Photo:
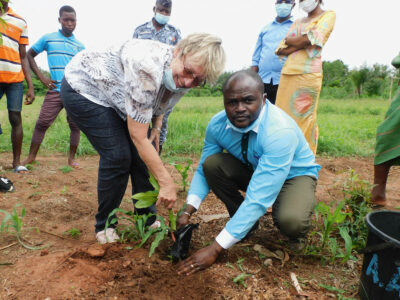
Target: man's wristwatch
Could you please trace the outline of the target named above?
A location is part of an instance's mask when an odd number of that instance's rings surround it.
[[[183,214],[185,214],[189,216],[190,218],[192,214],[186,211],[183,211]]]

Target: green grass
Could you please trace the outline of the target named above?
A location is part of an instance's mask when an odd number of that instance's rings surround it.
[[[329,100],[321,99],[318,112],[318,121],[320,132],[318,154],[330,156],[372,156],[374,149],[376,128],[383,119],[389,104],[387,100]],[[169,161],[184,162],[189,155],[199,156],[201,152],[205,131],[209,121],[214,114],[223,109],[222,99],[218,97],[206,97],[190,98],[186,97],[177,105],[169,119],[168,141],[163,148],[163,157]],[[49,155],[55,152],[67,153],[69,149],[69,129],[65,116],[64,109],[46,134],[44,141],[40,150],[40,155]],[[23,157],[28,153],[30,143],[34,127],[44,98],[39,96],[32,106],[23,106],[23,120],[24,132]],[[11,128],[8,121],[5,96],[0,102],[0,121],[4,132],[0,137],[0,152],[11,152],[10,132]],[[87,155],[96,153],[84,135],[82,133],[77,155]]]

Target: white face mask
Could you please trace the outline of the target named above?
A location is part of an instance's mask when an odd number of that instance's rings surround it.
[[[313,11],[318,5],[319,4],[319,0],[305,0],[299,3],[299,7],[307,13],[309,13]]]

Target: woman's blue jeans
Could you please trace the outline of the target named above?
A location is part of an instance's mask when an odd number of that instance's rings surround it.
[[[69,116],[78,126],[81,131],[85,134],[92,145],[100,156],[98,174],[98,211],[96,215],[96,219],[95,232],[103,231],[108,217],[111,212],[120,205],[127,187],[129,176],[131,176],[132,190],[132,194],[152,190],[153,188],[150,183],[147,167],[141,159],[130,137],[126,122],[118,115],[114,109],[99,105],[89,100],[75,91],[68,83],[65,79],[63,79],[60,94],[64,106]],[[139,214],[155,213],[155,206],[151,207],[152,208],[136,210]],[[155,220],[155,216],[147,221],[149,225]]]

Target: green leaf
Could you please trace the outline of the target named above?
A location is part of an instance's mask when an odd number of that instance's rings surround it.
[[[150,175],[149,180],[155,191],[157,191],[157,195],[158,193],[158,192],[160,189],[160,187],[157,181],[154,176],[150,173]]]
[[[168,232],[166,227],[161,230],[161,231],[157,233],[153,242],[151,245],[151,247],[149,253],[149,257],[151,257],[155,250],[159,245],[162,240],[164,240]]]
[[[345,243],[345,247],[346,253],[345,257],[343,258],[343,262],[345,262],[350,258],[352,249],[352,240],[348,232],[348,228],[344,227],[339,227],[339,232]]]
[[[169,209],[169,218],[171,230],[174,231],[176,230],[176,217],[173,212],[172,209]]]
[[[0,226],[0,232],[3,232],[4,228],[8,227],[6,225],[6,224],[11,218],[11,216],[7,211],[3,210],[0,209],[0,212],[4,214],[5,216]]]
[[[158,191],[149,191],[142,193],[138,193],[132,196],[133,199],[139,200],[135,205],[136,208],[146,208],[151,206],[155,203],[156,203],[158,195]]]

